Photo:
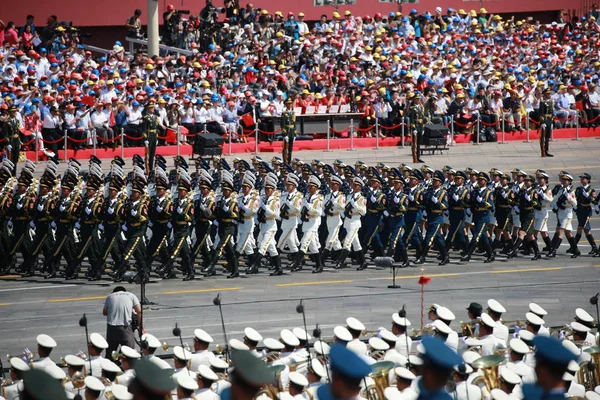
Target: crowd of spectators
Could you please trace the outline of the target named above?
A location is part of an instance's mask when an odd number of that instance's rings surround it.
[[[22,27],[0,21],[0,124],[6,120],[10,105],[18,106],[24,143],[33,149],[32,140],[39,132],[45,141],[39,145],[55,152],[64,144],[59,139],[68,133],[70,148],[90,147],[97,136],[99,148],[120,146],[120,132],[125,132],[125,145],[140,145],[142,119],[148,102],[154,102],[164,142],[172,142],[173,132],[179,129],[191,136],[180,136],[191,141],[195,134],[207,130],[241,140],[256,122],[261,132],[274,132],[273,120],[264,117],[281,115],[286,99],[291,98],[294,108],[306,111],[306,107],[348,105],[352,111],[363,113],[361,126],[371,126],[376,117],[380,126],[397,128],[380,130],[382,135],[401,135],[400,122],[406,122],[407,99],[416,96],[422,102],[428,121],[448,124],[453,120],[456,134],[473,131],[476,119],[482,132],[504,128],[507,132],[536,127],[537,110],[543,89],[550,88],[554,92],[556,126],[598,126],[600,111],[600,27],[596,20],[600,11],[595,7],[583,17],[560,15],[554,23],[543,24],[530,18],[518,20],[488,13],[484,8],[474,11],[435,8],[431,13],[397,13],[356,16],[346,10],[323,16],[316,24],[304,22],[304,15],[256,9],[249,3],[242,7],[234,0],[227,0],[221,9],[209,2],[197,18],[169,5],[165,11],[162,42],[191,50],[191,56],[164,55],[148,58],[142,51],[129,55],[120,41],[115,43],[109,55],[94,55],[81,46],[77,29],[51,15],[43,28],[37,27],[31,15]],[[139,11],[127,21],[128,36],[143,36]],[[217,28],[206,29],[204,22],[211,21]],[[367,136],[376,134],[368,129],[359,133]],[[272,141],[276,135],[265,135]]]

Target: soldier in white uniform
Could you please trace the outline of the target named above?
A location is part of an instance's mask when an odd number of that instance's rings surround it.
[[[308,387],[309,383],[306,377],[297,371],[292,371],[294,372],[290,372],[289,377],[290,382],[288,390],[290,394],[294,400],[310,400],[304,395],[304,390]]]
[[[534,368],[533,368],[524,361],[526,356],[531,353],[531,348],[522,340],[517,338],[513,338],[509,343],[510,349],[510,354],[509,356],[510,360],[515,367],[513,371],[517,373],[521,376],[524,383],[532,383],[536,382],[536,376]]]
[[[255,188],[255,176],[251,171],[246,171],[243,178],[241,192],[237,199],[238,203],[239,215],[238,230],[236,243],[237,243],[236,251],[240,254],[253,255],[255,251],[256,244],[254,236],[255,221],[256,215],[260,205],[260,198],[259,193]]]
[[[194,332],[194,350],[191,356],[191,365],[190,369],[196,372],[201,365],[210,366],[210,359],[216,357],[212,351],[208,350],[209,346],[213,341],[213,339],[208,333],[201,329],[196,329]]]
[[[23,372],[31,370],[29,366],[26,362],[21,359],[17,357],[13,357],[9,360],[10,366],[10,379],[12,380],[12,384],[2,387],[0,393],[6,400],[18,400],[20,396],[19,386],[22,385],[22,376]]]
[[[32,361],[33,365],[33,368],[40,369],[44,369],[51,365],[55,365],[55,363],[50,357],[51,352],[57,345],[56,341],[48,335],[44,334],[41,334],[36,337],[36,339],[38,346],[38,353],[39,357]]]
[[[406,368],[404,367],[395,367],[394,372],[396,379],[396,389],[402,394],[402,398],[406,400],[417,400],[418,394],[413,387],[413,383],[416,378],[415,374]]]
[[[433,322],[434,335],[444,341],[449,347],[455,351],[457,351],[458,345],[458,340],[456,340],[454,335],[456,332],[450,327],[441,319],[438,319]]]
[[[246,327],[244,330],[244,342],[249,348],[252,353],[259,358],[263,356],[263,352],[260,352],[257,350],[258,344],[263,339],[262,335],[254,329],[250,327]]]
[[[394,313],[392,316],[392,333],[396,335],[397,339],[395,349],[397,352],[405,357],[408,357],[412,347],[412,340],[408,334],[407,329],[411,324],[409,320],[404,317],[400,317],[398,313]]]
[[[482,392],[479,387],[468,382],[469,375],[473,373],[473,369],[468,363],[454,367],[453,376],[454,381],[456,384],[454,392],[450,395],[456,400],[481,400],[482,396]]]
[[[88,346],[88,350],[90,355],[90,374],[95,377],[100,378],[102,373],[101,368],[101,364],[103,360],[107,360],[100,354],[109,347],[107,342],[101,334],[93,332],[95,333],[90,334],[90,342]]]
[[[361,217],[365,215],[366,211],[366,199],[361,193],[364,183],[360,177],[353,177],[352,186],[353,193],[347,196],[346,201],[344,226],[346,233],[342,246],[342,250],[334,268],[337,269],[345,267],[345,260],[351,249],[364,257],[358,234],[361,227]]]
[[[552,209],[553,197],[552,191],[548,186],[549,177],[548,174],[539,170],[536,176],[538,183],[537,190],[539,206],[534,212],[534,236],[537,240],[538,235],[540,235],[545,243],[546,247],[551,248],[551,243],[548,232],[548,219],[550,210]]]
[[[219,400],[220,397],[215,392],[211,390],[211,386],[219,379],[217,375],[211,370],[209,366],[205,365],[200,365],[197,370],[196,381],[198,388],[193,395],[196,400]]]
[[[339,231],[343,223],[342,219],[346,204],[346,198],[344,194],[339,191],[342,181],[340,177],[333,175],[330,179],[331,192],[325,197],[324,204],[324,214],[326,218],[327,232],[328,232],[321,258],[324,263],[326,261],[331,252],[338,252],[342,247],[339,238]],[[322,271],[314,271],[318,273]]]
[[[311,175],[308,179],[308,192],[304,200],[301,213],[302,229],[303,234],[299,250],[292,264],[292,271],[301,271],[305,253],[306,254],[314,255],[316,268],[315,271],[322,271],[322,261],[320,252],[320,246],[318,232],[319,227],[323,210],[323,197],[319,192],[321,184],[320,180],[315,175]]]
[[[577,204],[575,193],[572,186],[573,177],[567,173],[559,176],[560,178],[562,187],[554,198],[553,201],[553,207],[557,215],[557,221],[556,234],[551,244],[551,248],[548,254],[548,257],[555,257],[562,240],[563,235],[565,235],[572,249],[576,249],[577,245],[574,237],[572,233],[572,229],[573,209],[576,208]]]
[[[506,349],[506,343],[502,340],[496,337],[493,332],[497,324],[487,313],[481,313],[481,322],[479,336],[477,339],[466,339],[465,342],[468,346],[481,346],[481,355],[484,356],[495,354],[498,349]]]
[[[487,303],[488,308],[487,310],[488,314],[496,324],[493,333],[496,337],[502,340],[506,343],[508,343],[509,337],[509,328],[502,323],[501,319],[501,315],[506,312],[506,309],[497,301],[493,299],[489,299]]]
[[[177,379],[178,376],[185,375],[189,375],[190,371],[188,368],[188,363],[191,359],[192,355],[189,351],[185,349],[180,346],[175,346],[173,349],[174,358],[173,356],[174,366],[175,370],[173,374],[173,379]]]
[[[291,356],[292,363],[296,363],[303,362],[307,360],[309,356],[306,346],[307,346],[307,342],[311,339],[311,335],[306,332],[303,328],[296,327],[292,329],[292,333],[296,336],[299,342]]]
[[[81,377],[85,377],[87,375],[84,369],[86,362],[84,359],[74,355],[65,355],[64,360],[67,365],[67,376],[70,380],[64,384],[65,391],[69,392],[75,395],[79,393],[79,388],[75,388],[73,384],[73,379],[76,373]]]
[[[294,254],[298,252],[299,241],[297,233],[297,227],[303,199],[302,193],[297,190],[298,183],[299,179],[297,175],[290,172],[286,178],[286,193],[282,194],[281,203],[281,235],[277,246],[281,253],[286,252],[286,246],[288,252]]]
[[[222,392],[227,388],[231,387],[231,383],[229,382],[227,376],[227,371],[230,365],[225,361],[216,357],[210,360],[210,366],[212,371],[218,376],[218,380],[213,384],[211,388],[217,395],[221,396]]]
[[[439,306],[435,309],[435,313],[438,319],[445,323],[451,330],[445,342],[448,346],[457,351],[459,342],[458,334],[450,325],[456,318],[454,313],[451,310],[444,306]]]
[[[313,400],[319,400],[316,394],[318,389],[322,384],[322,383],[327,377],[327,373],[326,369],[321,362],[317,358],[313,358],[309,364],[306,377],[309,383],[307,390],[312,396]]]
[[[126,386],[129,386],[130,382],[135,378],[135,373],[133,368],[135,360],[139,360],[141,357],[140,353],[128,346],[122,346],[120,350],[122,361],[121,366],[124,372],[116,378],[116,383]]]
[[[547,311],[537,304],[535,303],[529,303],[529,309],[532,314],[537,315],[541,320],[542,318],[542,324],[537,333],[539,335],[545,336],[549,336],[549,329],[543,325],[543,321],[546,315],[548,314]]]
[[[275,267],[275,271],[270,275],[274,276],[283,274],[283,270],[281,266],[281,260],[277,248],[275,238],[277,231],[277,223],[276,221],[279,216],[280,210],[280,192],[276,190],[278,182],[277,176],[273,173],[268,173],[265,179],[264,196],[260,201],[260,207],[258,211],[257,218],[260,225],[260,232],[257,240],[258,246],[257,253],[250,267],[248,268],[247,273],[252,274],[258,273],[258,268],[263,257],[268,253],[271,258],[271,264]]]
[[[94,400],[101,399],[105,390],[105,385],[97,378],[92,376],[88,376],[84,378],[85,390],[81,394],[82,397],[87,400]]]
[[[595,343],[595,337],[591,330],[594,326],[595,322],[594,319],[588,312],[581,308],[577,308],[575,311],[576,316],[575,317],[575,321],[580,323],[590,328],[585,339],[586,343]]]
[[[199,388],[194,375],[190,374],[185,374],[183,375],[178,375],[177,377],[173,377],[177,384],[174,395],[172,395],[173,400],[192,400],[194,394]]]
[[[351,334],[353,338],[350,343],[353,343],[354,348],[357,349],[359,354],[364,355],[368,354],[368,348],[365,342],[360,341],[360,337],[363,331],[367,330],[366,329],[365,325],[357,319],[353,317],[346,318],[346,326],[348,330]]]

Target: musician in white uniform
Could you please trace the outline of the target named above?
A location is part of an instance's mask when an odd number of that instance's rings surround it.
[[[487,303],[488,308],[487,309],[488,314],[496,324],[493,333],[496,337],[502,340],[506,343],[508,343],[509,337],[509,328],[502,323],[501,318],[502,314],[506,312],[506,309],[497,301],[493,299],[489,299]]]
[[[453,376],[454,381],[456,384],[454,392],[450,395],[456,400],[481,400],[482,396],[482,392],[479,387],[468,382],[468,377],[473,373],[473,369],[468,363],[454,367]]]
[[[530,312],[536,315],[542,319],[543,320],[548,313],[547,312],[547,311],[537,304],[535,303],[529,303],[529,308]],[[540,335],[545,336],[549,336],[549,329],[543,325],[542,325],[539,330],[537,334]]]
[[[49,366],[56,364],[50,357],[51,352],[57,345],[56,341],[48,335],[44,334],[41,334],[36,337],[36,339],[38,346],[38,353],[39,357],[32,361],[34,369],[44,369]]]
[[[511,362],[515,366],[514,371],[520,375],[524,383],[536,383],[536,376],[534,368],[533,368],[525,362],[525,357],[532,352],[530,348],[522,339],[514,338],[509,343],[510,349],[510,353],[509,357]]]
[[[212,386],[211,388],[217,395],[221,396],[221,393],[227,388],[231,387],[231,384],[228,380],[227,375],[227,371],[229,367],[228,363],[222,359],[215,357],[210,360],[210,366],[212,371],[217,375],[218,379]]]
[[[109,347],[107,342],[101,334],[93,332],[95,333],[90,334],[90,342],[88,346],[88,350],[90,355],[90,361],[89,366],[91,370],[90,373],[93,376],[100,378],[102,373],[101,368],[102,361],[107,359],[100,354]]]
[[[263,339],[262,335],[254,329],[250,327],[246,327],[244,330],[244,342],[249,348],[254,355],[260,358],[264,355],[264,350],[261,352],[257,350],[258,344]]]
[[[117,377],[116,382],[117,383],[125,386],[129,386],[130,382],[135,378],[135,373],[133,368],[135,360],[139,360],[141,357],[140,353],[128,346],[121,346],[120,353],[122,358],[122,362],[121,366],[123,370],[123,374]]]
[[[281,234],[277,246],[280,252],[288,252],[294,254],[298,252],[299,241],[297,233],[297,228],[301,207],[302,209],[303,195],[297,189],[299,179],[297,175],[290,172],[286,178],[286,193],[282,194],[281,203]]]
[[[209,366],[205,365],[200,365],[197,370],[196,381],[198,388],[193,395],[196,400],[217,400],[221,397],[211,390],[211,386],[219,379],[217,375],[211,370]]]
[[[67,376],[70,380],[64,384],[65,391],[69,392],[75,395],[79,393],[79,388],[75,388],[73,384],[73,380],[74,376],[78,373],[80,377],[84,377],[87,375],[84,369],[86,362],[83,358],[73,355],[65,355],[64,360],[67,365]]]
[[[17,357],[13,357],[9,360],[10,366],[10,379],[12,380],[12,384],[2,387],[0,393],[6,400],[18,400],[20,396],[19,386],[22,385],[22,376],[23,372],[31,370],[29,366],[26,362],[21,359]]]
[[[288,390],[290,394],[294,400],[310,400],[304,393],[305,389],[308,387],[309,383],[306,377],[297,371],[292,371],[294,372],[290,372],[289,377],[290,382]]]
[[[408,334],[407,329],[411,324],[409,320],[404,317],[400,317],[398,313],[394,313],[392,316],[392,331],[397,337],[395,349],[397,352],[407,358],[409,354],[412,347],[412,340]]]
[[[190,364],[191,364],[190,371],[197,371],[200,365],[210,366],[210,359],[216,357],[212,351],[208,350],[209,346],[213,341],[213,339],[208,333],[201,329],[196,329],[194,332],[194,351],[192,352]]]
[[[320,361],[316,358],[312,358],[307,369],[307,379],[309,383],[307,390],[312,396],[314,400],[318,400],[317,392],[318,388],[322,385],[322,382],[326,381],[327,375],[327,370]]]
[[[481,356],[495,355],[497,350],[506,348],[506,344],[503,340],[496,337],[493,332],[497,324],[487,313],[481,313],[481,323],[479,331],[479,337],[476,339],[470,338],[465,340],[465,343],[469,346],[481,346]]]
[[[177,388],[173,391],[176,393],[171,396],[173,400],[194,400],[194,393],[200,388],[196,381],[195,376],[188,374],[182,374],[184,375],[173,376],[173,378],[177,384]]]
[[[175,346],[173,349],[174,358],[173,356],[175,370],[173,374],[173,379],[177,379],[178,376],[191,374],[188,368],[188,363],[191,359],[192,355],[189,351],[185,349],[180,346]]]

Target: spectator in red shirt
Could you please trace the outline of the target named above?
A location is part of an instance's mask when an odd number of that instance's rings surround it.
[[[0,44],[4,43],[5,37],[4,29],[5,31],[5,25],[3,21],[1,19],[0,21]]]
[[[5,36],[5,40],[8,41],[9,45],[13,46],[18,44],[19,42],[18,32],[16,31],[14,22],[10,21],[7,26],[4,32]]]
[[[33,46],[33,42],[34,34],[33,34],[31,25],[26,25],[25,28],[24,32],[22,34],[21,40],[22,44],[22,48],[25,52],[26,51],[30,50]]]

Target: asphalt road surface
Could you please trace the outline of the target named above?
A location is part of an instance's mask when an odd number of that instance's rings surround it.
[[[596,309],[589,302],[589,298],[598,292],[600,277],[600,260],[587,255],[590,248],[584,237],[580,243],[583,256],[571,260],[564,243],[557,258],[532,261],[524,256],[508,261],[499,256],[494,264],[483,264],[483,256],[476,256],[470,263],[460,263],[457,253],[451,254],[451,264],[440,267],[433,256],[424,266],[396,270],[399,289],[387,289],[392,282],[392,271],[371,266],[366,271],[328,269],[320,275],[310,274],[310,266],[303,271],[278,277],[269,277],[267,269],[256,275],[227,281],[222,270],[217,277],[185,283],[180,279],[164,281],[154,277],[146,287],[148,299],[157,304],[144,308],[144,328],[162,341],[177,344],[171,333],[173,326],[178,322],[185,342],[192,344],[193,330],[201,326],[215,338],[215,343],[224,343],[218,308],[211,303],[216,294],[221,293],[228,338],[242,338],[244,327],[252,326],[265,337],[277,337],[281,329],[302,326],[302,316],[295,311],[299,301],[304,300],[309,332],[319,323],[325,338],[331,337],[334,325],[344,325],[346,317],[355,316],[371,330],[391,326],[391,315],[404,305],[415,329],[421,325],[421,312],[434,302],[448,306],[458,316],[453,328],[458,330],[458,321],[467,320],[466,307],[474,301],[484,304],[490,298],[495,298],[507,308],[504,320],[523,320],[529,302],[536,302],[548,311],[547,326],[561,325],[572,320],[575,308],[582,307],[596,317]],[[0,277],[0,355],[6,367],[6,354],[19,355],[24,348],[35,349],[35,337],[41,333],[49,334],[59,343],[52,356],[56,362],[62,356],[86,349],[84,329],[78,326],[80,315],[87,314],[90,331],[105,334],[106,324],[102,312],[104,300],[115,286],[108,278],[97,283],[84,280],[66,281],[59,279],[45,280],[39,277],[25,279],[17,275]],[[448,164],[456,168],[470,167],[487,171],[493,166],[505,171],[517,167],[532,172],[538,168],[545,169],[556,183],[558,170],[569,170],[574,176],[586,171],[592,174],[594,187],[600,177],[600,140],[587,139],[580,141],[564,140],[550,144],[555,158],[539,158],[538,143],[463,145],[451,147],[449,154],[426,157],[426,162],[436,169]],[[409,161],[409,149],[363,149],[359,151],[303,152],[294,155],[306,161],[317,158],[328,163],[338,158],[349,164],[359,159],[370,165],[381,161],[393,166]],[[600,239],[600,218],[595,214],[591,221],[594,234]],[[422,289],[417,280],[422,273],[433,279]],[[126,289],[139,295],[140,286],[125,283]],[[266,160],[274,154],[260,154]],[[40,175],[43,170],[42,164],[37,168]]]

